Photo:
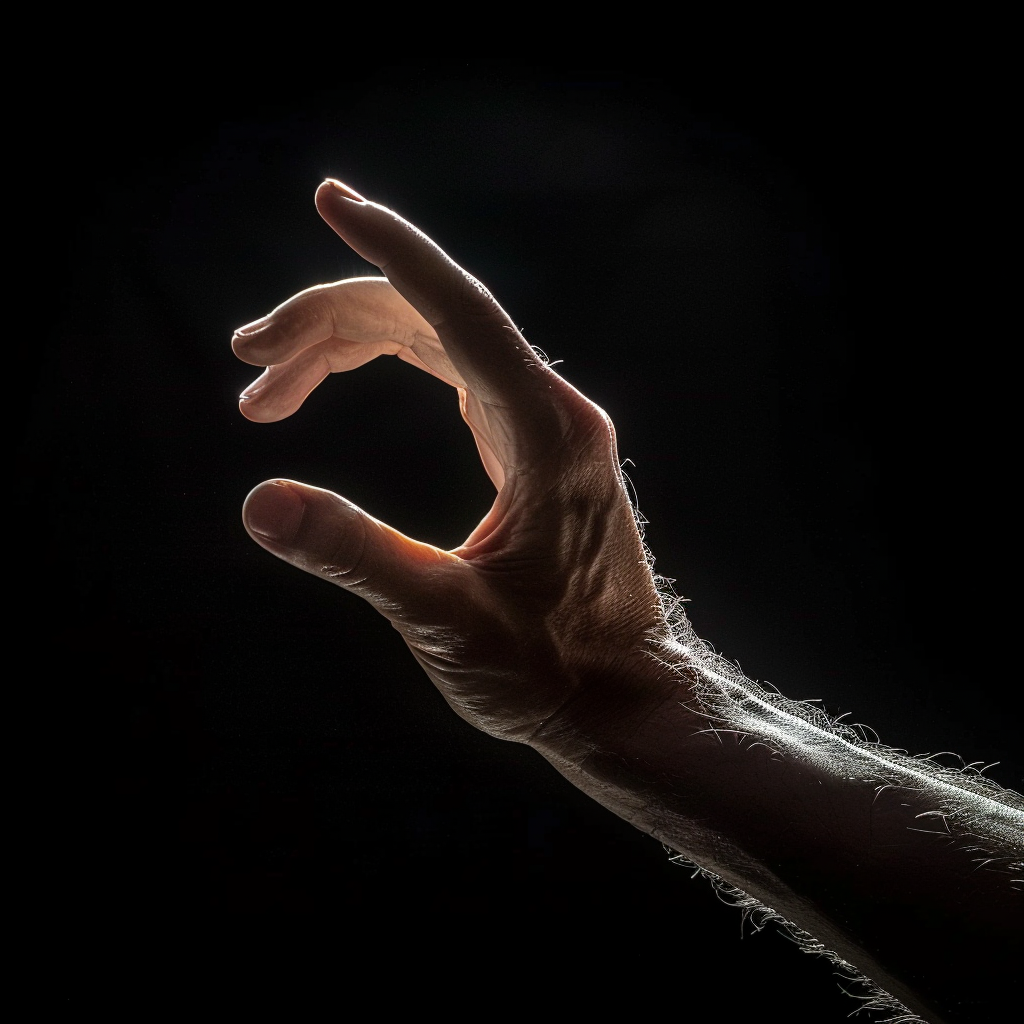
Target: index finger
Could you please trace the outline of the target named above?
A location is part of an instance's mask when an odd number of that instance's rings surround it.
[[[435,330],[452,362],[476,397],[498,411],[505,410],[520,434],[528,425],[542,430],[551,439],[552,418],[560,418],[559,404],[552,399],[562,390],[575,391],[541,360],[485,286],[452,260],[420,230],[389,209],[369,201],[341,183],[328,178],[316,193],[316,206],[325,220],[351,248],[382,270],[395,287]]]

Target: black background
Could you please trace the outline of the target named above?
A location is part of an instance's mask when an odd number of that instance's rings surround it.
[[[324,85],[252,83],[94,88],[69,96],[57,131],[74,172],[52,185],[57,293],[39,312],[49,329],[25,430],[24,514],[38,530],[23,610],[48,626],[43,635],[47,809],[57,823],[51,883],[68,948],[158,961],[241,923],[272,936],[266,949],[284,951],[294,933],[318,947],[347,986],[378,965],[382,945],[408,969],[481,971],[511,1001],[539,971],[568,1002],[652,992],[667,978],[679,994],[726,984],[736,1020],[772,1000],[797,1021],[844,1020],[850,1009],[829,969],[771,933],[740,939],[739,912],[721,907],[708,886],[669,864],[661,847],[579,795],[532,752],[480,736],[450,714],[385,621],[359,600],[279,562],[248,540],[238,515],[247,490],[265,478],[286,476],[335,490],[408,534],[447,547],[462,541],[492,500],[452,391],[393,359],[327,381],[288,422],[254,426],[236,412],[236,395],[256,374],[230,354],[230,333],[308,285],[370,272],[317,217],[311,196],[331,174],[412,220],[491,288],[531,341],[613,417],[660,571],[676,579],[697,631],[751,675],[873,727],[884,741],[917,754],[953,750],[1009,787],[1021,788],[1016,606],[1015,380],[1006,363],[1007,326],[1005,111],[984,89],[902,75],[866,90],[857,77],[688,88],[672,78],[491,62],[487,65],[351,67]],[[86,1003],[104,988],[102,971],[69,997]]]

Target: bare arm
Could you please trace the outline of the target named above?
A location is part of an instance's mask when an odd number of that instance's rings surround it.
[[[309,289],[236,334],[233,344],[240,359],[269,369],[243,396],[241,411],[256,422],[289,416],[329,373],[353,369],[378,355],[393,354],[453,385],[497,494],[493,507],[464,544],[450,552],[407,538],[331,493],[286,480],[262,484],[247,499],[243,520],[256,541],[281,558],[361,595],[388,617],[446,700],[461,717],[494,736],[532,745],[576,785],[719,880],[803,930],[927,1020],[971,1020],[982,989],[1001,984],[998,957],[1018,940],[1021,898],[1010,869],[1023,858],[1024,806],[1018,796],[868,744],[749,682],[699,642],[657,589],[621,478],[613,428],[606,415],[540,360],[487,291],[406,221],[340,187],[326,182],[317,193],[318,208],[340,237],[387,275]]]
[[[662,648],[662,670],[679,678],[680,692],[648,716],[627,737],[618,730],[610,699],[582,710],[548,748],[539,736],[536,747],[579,787],[692,862],[744,910],[786,921],[806,949],[830,954],[861,980],[860,994],[891,1019],[905,1007],[929,1021],[986,1021],[997,1007],[1009,1004],[1022,950],[1022,860],[1024,856],[1024,801],[973,772],[949,770],[866,741],[852,730],[829,722],[821,712],[759,688],[699,641],[681,616],[673,625],[678,639]]]

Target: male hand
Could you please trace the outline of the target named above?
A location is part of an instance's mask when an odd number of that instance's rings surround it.
[[[495,736],[530,743],[586,793],[700,866],[741,898],[791,922],[868,978],[870,1003],[910,1021],[909,1008],[930,1020],[973,1020],[1006,989],[1009,967],[988,951],[1008,949],[1020,929],[1007,874],[1020,868],[1024,810],[1017,795],[853,738],[797,704],[752,684],[692,636],[681,617],[669,630],[622,481],[609,418],[541,361],[484,287],[399,216],[329,181],[316,193],[319,212],[346,242],[385,273],[386,279],[358,279],[306,290],[234,336],[237,355],[269,369],[242,397],[241,411],[252,420],[271,421],[290,415],[330,372],[353,369],[381,354],[396,355],[453,385],[497,494],[493,507],[463,545],[450,552],[407,538],[332,493],[285,480],[261,484],[247,499],[242,516],[251,535],[272,553],[363,596],[391,621],[448,702],[462,717]],[[921,826],[938,815],[944,830]],[[947,969],[951,947],[960,970]]]
[[[353,279],[307,289],[236,333],[231,344],[239,359],[268,368],[241,396],[240,411],[252,421],[271,422],[290,416],[330,373],[353,370],[381,355],[394,355],[452,385],[498,497],[466,542],[450,552],[410,539],[332,492],[287,480],[267,481],[250,492],[242,517],[249,534],[268,551],[367,600],[390,620],[446,700],[463,718],[492,735],[525,743],[570,736],[584,721],[591,736],[607,723],[618,730],[663,700],[673,685],[650,656],[650,645],[666,634],[664,615],[621,476],[613,426],[605,413],[544,364],[484,286],[456,264],[412,224],[336,182],[327,181],[317,190],[316,205],[323,218],[352,249],[382,270],[386,277]]]

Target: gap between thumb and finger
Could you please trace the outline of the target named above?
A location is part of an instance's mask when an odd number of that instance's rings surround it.
[[[384,524],[335,493],[289,480],[272,480],[259,485],[247,496],[243,508],[243,523],[250,536],[265,549],[301,569],[357,593],[393,621],[397,619],[418,619],[436,608],[439,600],[443,600],[450,574],[463,562],[457,556],[414,540]]]

